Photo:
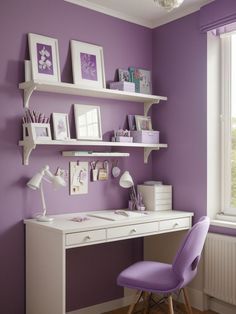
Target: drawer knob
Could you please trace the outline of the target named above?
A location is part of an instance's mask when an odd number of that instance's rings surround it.
[[[135,228],[131,230],[131,233],[136,233],[137,231]]]
[[[91,240],[91,237],[89,235],[85,237],[85,241]]]
[[[179,224],[177,221],[176,224],[175,222],[173,228],[174,226],[174,228],[180,225]]]

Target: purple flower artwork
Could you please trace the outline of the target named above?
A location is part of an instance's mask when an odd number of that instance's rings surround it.
[[[52,54],[52,48],[50,45],[40,44],[42,43],[37,43],[37,55],[38,73],[53,75],[54,73],[53,69]]]
[[[97,75],[97,69],[96,56],[94,55],[89,54],[85,53],[80,53],[81,67],[81,73],[82,79],[97,81],[98,80]]]

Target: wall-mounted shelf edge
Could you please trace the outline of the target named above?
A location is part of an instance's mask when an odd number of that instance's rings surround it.
[[[129,153],[113,152],[103,152],[85,151],[62,151],[62,155],[65,157],[129,157],[130,155]]]
[[[89,97],[103,98],[108,99],[125,101],[138,102],[144,104],[144,114],[147,115],[149,109],[151,108],[152,104],[158,104],[161,100],[166,101],[168,97],[162,96],[150,95],[116,90],[106,89],[93,89],[89,88],[81,87],[79,85],[61,82],[46,82],[35,80],[33,81],[24,82],[19,84],[20,89],[24,90],[24,107],[29,109],[29,103],[31,95],[35,91],[49,92],[56,93],[60,93],[72,95],[77,95]]]
[[[47,145],[68,146],[89,146],[110,147],[117,147],[144,148],[144,162],[147,163],[148,159],[149,156],[152,150],[158,150],[161,148],[167,148],[167,144],[155,144],[133,143],[112,142],[98,141],[85,141],[69,140],[65,141],[53,140],[33,140],[29,139],[25,140],[19,141],[19,146],[23,146],[23,164],[28,166],[29,162],[29,158],[32,151],[34,149],[39,145],[39,146],[43,145],[43,146]]]

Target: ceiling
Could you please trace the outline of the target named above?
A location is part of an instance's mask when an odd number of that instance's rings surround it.
[[[154,28],[161,25],[199,10],[201,6],[202,6],[215,0],[185,0],[181,6],[173,11],[169,12],[161,8],[152,0],[65,0],[65,1],[79,5],[102,13],[122,19],[133,23],[151,28]]]

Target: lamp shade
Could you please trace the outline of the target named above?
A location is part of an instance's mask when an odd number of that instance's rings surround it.
[[[134,183],[132,178],[129,172],[127,171],[125,171],[122,176],[121,176],[119,181],[119,185],[124,188],[130,188],[135,185],[134,184]]]
[[[66,186],[66,182],[65,181],[61,176],[57,175],[56,175],[52,177],[51,176],[51,181],[53,185],[54,189],[61,188],[59,187],[64,187]]]
[[[41,182],[43,178],[43,173],[38,173],[40,172],[36,173],[27,183],[27,186],[32,189],[35,190],[39,189],[40,187]]]

